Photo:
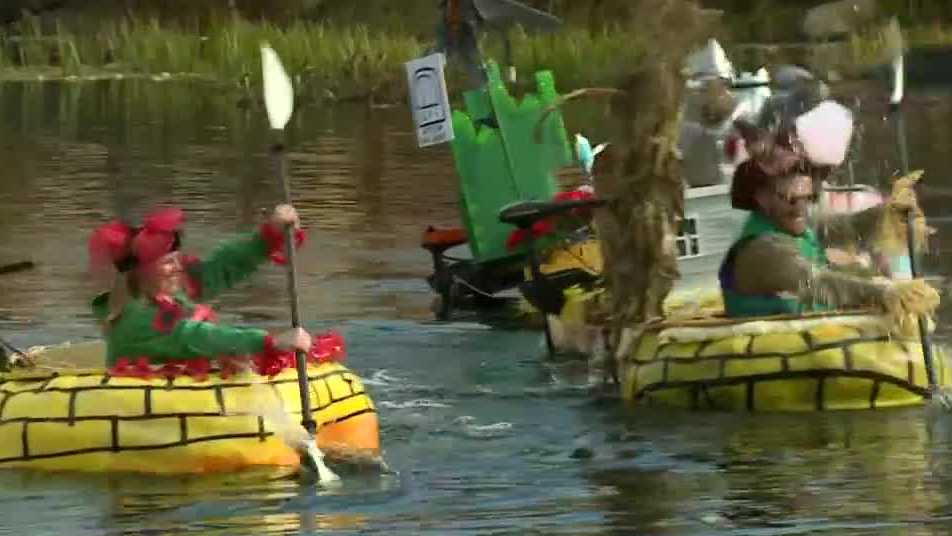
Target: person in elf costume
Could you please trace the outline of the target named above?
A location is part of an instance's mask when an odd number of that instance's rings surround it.
[[[304,237],[296,210],[289,205],[278,205],[269,219],[256,230],[221,243],[203,260],[180,252],[184,212],[175,208],[159,209],[147,215],[137,228],[116,219],[94,230],[88,243],[91,267],[95,271],[114,268],[116,272],[112,290],[97,296],[92,303],[93,314],[101,323],[107,342],[107,364],[114,375],[139,376],[188,374],[204,376],[216,362],[225,375],[247,362],[259,374],[272,375],[294,365],[294,350],[308,351],[308,361],[317,362],[343,358],[343,341],[334,332],[313,336],[299,328],[273,334],[262,329],[217,324],[214,311],[203,303],[250,276],[269,259],[276,264],[284,264],[284,226],[294,225],[295,247],[301,247]]]
[[[811,221],[811,209],[818,197],[819,182],[832,169],[812,164],[792,128],[781,128],[776,132],[746,132],[748,157],[735,171],[730,195],[732,208],[750,211],[739,237],[729,249],[718,272],[726,313],[733,317],[797,314],[842,308],[873,307],[881,309],[900,321],[907,316],[930,313],[938,304],[938,293],[922,280],[893,280],[883,277],[883,273],[862,273],[854,268],[832,265],[827,255],[827,245],[854,243],[873,249],[882,247],[885,227],[890,227],[889,236],[905,236],[904,214],[911,209],[916,216],[916,235],[923,243],[929,231],[913,189],[917,176],[898,179],[886,203],[851,215],[824,216],[821,221]]]

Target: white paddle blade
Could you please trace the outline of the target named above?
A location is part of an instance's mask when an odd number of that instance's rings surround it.
[[[304,444],[305,452],[311,459],[317,469],[319,481],[323,484],[328,484],[337,482],[341,480],[339,476],[330,469],[324,462],[324,455],[312,438]]]
[[[903,99],[904,93],[904,62],[905,44],[900,25],[897,19],[893,17],[886,26],[882,33],[883,46],[888,56],[892,59],[893,81],[893,90],[889,101],[893,105],[899,105]]]
[[[890,99],[890,103],[893,105],[898,105],[902,102],[904,94],[904,59],[902,55],[900,55],[893,59],[893,90]]]
[[[262,59],[262,67],[265,104],[271,128],[278,130],[283,130],[292,115],[294,97],[292,83],[275,51],[264,43],[261,47]]]
[[[797,134],[810,160],[816,164],[834,166],[839,165],[844,161],[850,142],[853,130],[853,119],[851,111],[838,103],[829,100],[821,103],[808,112],[798,117],[795,122]]]

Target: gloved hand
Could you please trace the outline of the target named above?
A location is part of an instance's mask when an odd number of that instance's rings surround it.
[[[312,338],[310,334],[302,328],[293,328],[283,332],[274,337],[275,346],[279,349],[284,350],[300,350],[306,352],[310,351],[312,343]]]
[[[938,306],[940,300],[939,293],[931,286],[922,279],[914,279],[912,280],[898,280],[890,281],[885,287],[883,301],[885,305],[887,314],[891,317],[895,325],[903,327],[909,322],[923,315],[928,316],[932,314]]]
[[[914,188],[924,174],[924,170],[917,170],[896,179],[893,184],[891,193],[885,205],[889,208],[904,213],[911,210],[916,214],[921,214],[921,208],[919,207],[917,195]]]
[[[276,206],[270,218],[269,222],[278,229],[282,229],[288,225],[292,225],[296,228],[300,228],[300,223],[299,216],[296,210],[292,205],[286,204],[282,204]]]
[[[924,213],[919,205],[917,195],[914,189],[924,171],[918,170],[896,179],[893,184],[892,191],[885,204],[885,210],[879,224],[878,235],[876,242],[877,249],[889,255],[896,255],[905,253],[908,247],[907,240],[907,213],[911,212],[913,216],[914,235],[917,251],[926,251],[928,244],[928,237],[935,233],[935,229],[927,225]]]

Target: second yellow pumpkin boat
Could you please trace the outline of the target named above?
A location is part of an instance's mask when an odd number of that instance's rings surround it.
[[[921,344],[912,321],[899,331],[887,317],[867,312],[849,312],[791,317],[741,318],[724,318],[716,292],[692,299],[674,295],[669,301],[670,319],[638,330],[632,329],[622,339],[618,372],[622,397],[631,404],[696,409],[792,411],[877,409],[921,404],[929,392]],[[591,349],[597,326],[580,327],[587,317],[586,308],[598,301],[598,293],[569,293],[568,303],[557,323],[564,344],[567,338],[584,338]],[[939,387],[952,386],[952,371],[940,346],[933,345]]]

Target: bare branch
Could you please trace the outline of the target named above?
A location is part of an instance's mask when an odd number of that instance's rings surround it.
[[[614,88],[581,88],[568,93],[559,97],[556,102],[548,106],[544,111],[534,127],[534,141],[541,144],[542,130],[542,125],[550,114],[569,101],[583,97],[608,97],[625,94],[624,91]]]

